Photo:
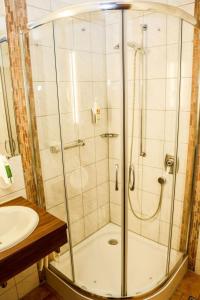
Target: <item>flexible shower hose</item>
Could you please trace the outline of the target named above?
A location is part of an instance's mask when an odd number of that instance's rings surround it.
[[[160,193],[158,206],[157,207],[155,211],[152,215],[148,217],[144,217],[140,215],[137,214],[134,209],[131,201],[130,192],[130,188],[128,188],[128,197],[131,210],[134,216],[138,219],[144,221],[148,221],[152,219],[157,215],[160,210],[162,205],[163,193],[163,189],[165,181],[162,177],[159,177],[158,182],[160,183],[161,187]]]
[[[160,183],[161,187],[160,191],[159,202],[157,207],[155,211],[151,216],[145,217],[136,213],[131,201],[130,190],[134,190],[134,188],[131,188],[132,184],[130,184],[131,180],[131,172],[129,172],[129,177],[128,194],[128,198],[131,210],[134,216],[138,219],[143,221],[147,221],[151,220],[157,215],[160,210],[162,205],[163,195],[163,191],[165,180],[163,177],[159,177],[158,179],[158,183]],[[132,119],[132,129],[131,140],[130,157],[130,161],[129,166],[133,166],[133,160],[132,156],[133,150],[133,146],[134,126],[134,119],[135,103],[135,99],[136,79],[136,63],[137,55],[138,53],[142,55],[144,54],[140,52],[138,48],[135,50],[134,57],[134,62],[133,77],[134,75],[133,82],[133,105],[132,110],[133,114]],[[133,171],[134,173],[134,168]]]

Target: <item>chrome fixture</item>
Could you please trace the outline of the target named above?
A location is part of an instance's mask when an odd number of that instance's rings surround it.
[[[118,191],[119,189],[118,175],[119,171],[119,166],[117,163],[115,166],[116,173],[115,171],[115,190]]]
[[[119,136],[119,134],[113,133],[106,133],[99,135],[103,138],[114,138]]]
[[[115,50],[121,49],[120,48],[120,44],[116,44],[113,48]]]
[[[159,177],[158,179],[158,183],[162,185],[166,183],[166,179],[163,177]]]
[[[143,46],[142,45],[138,45],[134,42],[127,42],[127,44],[129,47],[134,49],[135,51],[139,51],[140,53],[145,54],[145,50]],[[147,31],[148,27],[148,25],[147,24],[143,24],[142,26],[141,24],[141,30],[144,31],[142,32]],[[143,44],[143,39],[142,42],[141,44]]]
[[[144,150],[144,135],[145,127],[144,129],[145,113],[145,106],[144,108],[146,101],[146,87],[144,82],[145,76],[144,72],[146,71],[146,60],[145,53],[146,55],[144,39],[145,40],[146,40],[144,34],[147,31],[148,27],[145,23],[141,26],[142,36],[141,40],[141,44],[139,47],[136,43],[132,42],[128,42],[127,45],[134,50],[134,59],[133,68],[134,76],[133,97],[133,107],[135,104],[135,93],[136,85],[135,80],[136,82],[137,61],[137,56],[139,59],[139,71],[141,75],[139,79],[139,83],[140,89],[139,87],[139,92],[140,102],[139,100],[140,108],[140,154],[141,158],[146,156],[146,152]],[[134,106],[133,108],[132,132],[132,136],[133,138],[134,128]]]
[[[148,25],[147,24],[143,24],[142,26],[142,30],[145,31],[148,29]]]
[[[145,127],[144,129],[145,116],[146,96],[146,90],[145,75],[145,71],[147,74],[146,65],[146,51],[143,49],[145,49],[146,41],[146,36],[147,28],[148,28],[146,24],[143,24],[141,28],[142,29],[141,40],[141,47],[142,51],[140,51],[140,54],[139,58],[140,58],[139,66],[141,74],[140,83],[140,128],[140,155],[141,157],[145,157],[146,156],[146,152],[144,150],[144,135]]]
[[[142,151],[140,151],[140,156],[142,157],[146,157],[146,152]],[[144,143],[140,142],[140,146],[141,144],[140,148],[142,148],[143,144]]]
[[[91,12],[106,10],[120,9],[120,10],[124,9],[140,11],[155,12],[162,13],[167,15],[171,15],[179,18],[185,21],[190,24],[199,28],[198,22],[196,18],[182,9],[175,7],[171,5],[161,3],[142,1],[135,1],[131,3],[130,1],[125,2],[113,1],[105,0],[100,2],[98,1],[94,1],[86,3],[68,5],[54,12],[49,14],[41,19],[34,22],[30,22],[27,27],[31,30],[40,26],[59,19],[67,17],[72,17],[81,14]]]
[[[132,163],[129,167],[129,187],[131,191],[134,191],[135,187],[135,172],[133,164]],[[132,176],[132,181],[131,179]]]
[[[114,246],[112,245],[117,245],[118,244],[118,240],[116,239],[110,239],[108,242],[108,244]]]
[[[85,146],[85,141],[81,139],[78,139],[78,140],[72,143],[65,146],[64,149],[65,150],[72,149],[73,148]]]
[[[174,174],[175,168],[175,161],[176,163],[175,158],[173,155],[167,154],[166,153],[165,160],[165,170],[169,169],[169,174]]]
[[[53,154],[55,154],[60,152],[60,147],[57,145],[53,146],[50,146],[50,152]]]
[[[62,149],[66,150],[74,148],[79,147],[85,146],[85,141],[81,139],[77,139],[79,140],[72,142],[74,143],[70,143],[63,147],[65,148]],[[57,145],[53,146],[50,146],[50,152],[54,154],[58,153],[59,151],[60,153],[60,147]]]
[[[136,51],[137,51],[142,54],[145,54],[145,51],[143,47],[136,44],[137,43],[131,42],[127,42],[128,47],[129,47],[133,49]]]

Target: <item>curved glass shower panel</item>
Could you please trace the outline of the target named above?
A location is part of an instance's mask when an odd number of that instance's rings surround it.
[[[1,78],[1,85],[2,101],[1,105],[3,110],[5,110],[5,114],[6,118],[5,123],[3,120],[3,127],[5,127],[5,130],[1,130],[3,131],[4,138],[2,135],[1,140],[1,153],[4,153],[5,155],[14,156],[18,154],[19,153],[16,128],[14,112],[13,95],[12,83],[11,79],[10,62],[8,44],[7,40],[2,40],[0,44],[1,60],[0,58]]]
[[[37,124],[42,174],[44,182],[43,181],[45,192],[45,202],[47,211],[64,221],[67,221],[66,208],[66,200],[65,179],[63,169],[62,142],[61,139],[59,105],[57,94],[57,72],[55,64],[55,55],[53,29],[53,23],[48,23],[29,32],[31,58],[33,83],[36,114],[35,116]],[[68,272],[68,278],[72,279],[71,261],[69,261]],[[66,252],[69,247],[69,243],[61,248],[61,254]],[[61,270],[62,273],[65,270]]]
[[[116,219],[112,218],[110,211],[110,198],[120,201],[122,176],[121,174],[122,162],[121,158],[122,152],[120,143],[115,147],[113,143],[118,143],[122,135],[122,113],[117,107],[120,99],[122,81],[121,68],[121,25],[121,12],[111,13],[98,12],[79,15],[72,18],[58,20],[54,22],[54,34],[60,120],[61,124],[62,144],[66,182],[67,198],[71,236],[73,259],[74,281],[80,287],[100,295],[120,295],[121,277],[121,241],[120,218]],[[63,272],[68,277],[67,267],[69,266],[70,256],[67,251],[62,257],[62,265],[57,264],[58,270]],[[115,19],[116,28],[109,24],[111,18]],[[110,43],[115,29],[115,45]],[[117,155],[111,149],[116,150],[121,154]],[[114,87],[114,95],[113,89],[108,91],[108,87]],[[111,105],[115,101],[115,110]],[[118,200],[115,199],[114,193],[116,193]],[[110,29],[107,35],[106,28]],[[115,91],[118,84],[118,92]],[[122,208],[117,205],[118,210]],[[114,99],[115,95],[119,98]]]
[[[179,119],[179,65],[182,43],[180,38],[181,30],[181,24],[179,19],[156,13],[144,14],[127,11],[127,33],[128,83],[129,127],[128,133],[129,153],[129,189],[128,193],[129,209],[128,214],[130,235],[128,247],[129,252],[128,257],[128,295],[143,293],[154,288],[168,276],[169,251],[171,222],[172,207],[174,206],[173,192],[175,181],[175,176],[168,164],[175,159],[177,146],[176,137],[178,130],[177,126]],[[171,252],[173,268],[182,254],[177,249]],[[134,286],[132,277],[136,279]],[[173,37],[171,32],[173,27]]]
[[[193,55],[193,47],[194,27],[188,24],[183,21],[182,34],[182,47],[181,68],[181,72],[180,81],[181,85],[180,89],[179,126],[176,138],[178,142],[177,157],[177,169],[176,184],[175,188],[173,220],[172,234],[172,238],[171,251],[180,251],[186,254],[187,248],[188,228],[184,225],[187,219],[189,219],[190,209],[186,210],[184,206],[186,202],[185,195],[187,195],[186,177],[187,165],[188,149],[189,141],[190,119],[191,106],[192,84],[192,77]],[[188,202],[188,209],[190,206]],[[173,267],[173,260],[171,264]]]

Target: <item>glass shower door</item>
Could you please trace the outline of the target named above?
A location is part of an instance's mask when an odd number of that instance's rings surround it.
[[[45,193],[45,200],[46,210],[60,219],[68,223],[68,217],[66,213],[66,200],[65,175],[63,167],[62,144],[60,125],[60,120],[57,83],[57,74],[55,66],[55,54],[53,24],[48,23],[30,31],[29,35],[33,85],[34,92],[35,108],[35,117],[37,125],[39,147],[41,163],[44,189]],[[70,261],[68,261],[68,266],[63,269],[65,270],[60,269],[60,272],[66,271],[69,279],[73,280],[73,269]],[[70,253],[69,248],[70,243],[69,243],[61,248],[60,260],[62,261],[62,253],[66,252]],[[69,236],[69,227],[68,229],[68,238]],[[57,262],[55,259],[55,267]]]
[[[167,278],[169,270],[176,265],[182,255],[178,249],[171,251],[171,232],[173,219],[174,201],[174,190],[176,182],[176,155],[177,155],[180,95],[180,69],[182,38],[182,25],[178,19],[157,13],[140,14],[142,13],[127,11],[126,16],[127,20],[126,24],[127,48],[126,53],[127,57],[128,105],[129,110],[128,123],[128,133],[129,153],[128,157],[129,173],[129,188],[127,201],[129,202],[128,219],[129,238],[128,253],[128,291],[129,295],[144,293],[153,288]],[[138,271],[136,277],[134,274],[135,267]],[[173,25],[173,36],[171,31]],[[134,280],[134,290],[132,287]]]
[[[122,135],[121,126],[121,111],[112,107],[113,98],[107,87],[121,84],[121,51],[115,43],[116,49],[109,46],[109,38],[106,34],[106,29],[109,25],[109,19],[115,17],[115,13],[107,14],[102,12],[79,15],[71,18],[54,21],[54,37],[58,95],[59,116],[60,122],[62,151],[67,198],[67,210],[70,234],[71,252],[72,256],[67,252],[62,255],[63,266],[56,266],[68,277],[67,269],[70,264],[66,263],[72,260],[73,278],[74,283],[84,289],[100,295],[114,295],[119,296],[121,292],[121,237],[120,220],[117,221],[115,226],[109,223],[112,219],[111,212],[110,198],[116,193],[122,194],[121,185],[123,181],[122,170],[123,165],[121,158],[123,149],[118,149],[120,157],[112,156],[113,140],[120,140]],[[116,13],[116,23],[120,27],[121,14]],[[121,34],[118,30],[117,40],[121,43]],[[114,62],[117,73],[112,71]],[[110,54],[111,60],[106,57]]]

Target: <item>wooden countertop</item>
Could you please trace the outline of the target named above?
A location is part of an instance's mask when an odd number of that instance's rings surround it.
[[[38,213],[39,217],[39,223],[38,225],[31,235],[21,242],[13,247],[2,252],[0,252],[0,283],[4,282],[24,270],[44,257],[49,254],[56,250],[67,242],[67,224],[55,217],[48,213],[43,209],[39,208],[31,202],[21,197],[15,199],[5,203],[3,203],[0,207],[7,206],[24,206],[29,207],[33,209]]]

